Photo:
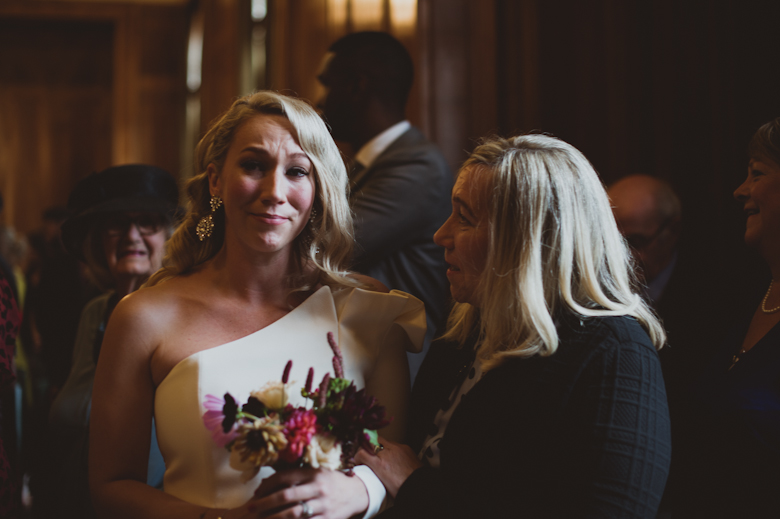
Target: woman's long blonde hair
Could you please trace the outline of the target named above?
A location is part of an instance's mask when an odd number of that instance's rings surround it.
[[[197,174],[188,182],[189,208],[182,222],[169,241],[163,267],[149,279],[146,286],[153,286],[174,276],[190,272],[216,255],[223,245],[225,234],[224,209],[219,209],[213,214],[215,225],[211,236],[202,241],[197,238],[195,231],[199,221],[211,212],[207,167],[212,163],[221,171],[235,133],[244,122],[257,115],[281,115],[289,120],[293,128],[295,138],[314,166],[315,196],[312,212],[313,219],[295,240],[293,256],[296,264],[289,281],[290,288],[303,291],[317,284],[359,286],[357,282],[348,278],[344,266],[351,256],[354,241],[352,218],[347,199],[347,172],[339,151],[322,120],[313,108],[304,101],[269,91],[260,91],[238,99],[227,112],[215,121],[195,149]],[[315,279],[305,276],[306,265],[315,266]]]
[[[551,136],[534,134],[508,138],[491,138],[478,146],[461,168],[475,168],[488,177],[489,249],[479,288],[483,296],[480,310],[466,303],[457,303],[449,316],[448,330],[444,337],[464,343],[475,325],[479,322],[481,339],[479,354],[487,370],[510,358],[553,355],[558,346],[556,320],[567,313],[587,317],[628,315],[638,320],[658,349],[666,342],[663,327],[637,292],[629,250],[617,228],[606,192],[591,164],[576,148]]]

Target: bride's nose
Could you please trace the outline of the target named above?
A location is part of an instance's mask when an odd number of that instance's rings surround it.
[[[261,200],[268,205],[277,205],[286,202],[286,188],[284,172],[275,171],[271,174],[269,174],[264,177],[261,183]]]

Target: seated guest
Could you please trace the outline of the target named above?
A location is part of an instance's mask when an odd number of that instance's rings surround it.
[[[414,415],[409,447],[385,440],[375,456],[361,450],[361,460],[373,469],[396,500],[382,518],[565,517],[654,517],[666,482],[671,450],[667,402],[657,351],[664,343],[664,331],[636,290],[628,251],[618,231],[605,191],[588,159],[569,144],[545,135],[526,135],[508,139],[494,138],[477,147],[461,169],[452,193],[453,213],[433,238],[445,250],[451,293],[456,301],[443,342],[434,344],[421,369],[413,392]]]
[[[95,280],[106,292],[92,300],[82,313],[74,348],[73,365],[67,381],[53,402],[50,413],[51,444],[53,453],[49,466],[50,480],[39,497],[58,517],[91,517],[95,515],[90,502],[87,474],[88,435],[94,375],[107,321],[118,301],[126,295],[136,290],[161,266],[166,240],[170,235],[178,201],[178,187],[173,177],[164,170],[149,165],[122,165],[86,177],[76,186],[69,199],[70,216],[62,225],[63,243],[70,254],[86,263]],[[164,464],[153,434],[147,481],[154,486],[161,486]]]
[[[713,348],[715,354],[691,387],[684,440],[677,449],[683,457],[686,487],[674,517],[719,518],[746,517],[759,518],[780,516],[780,377],[780,287],[774,287],[775,280],[780,280],[780,117],[758,128],[750,143],[747,180],[734,191],[735,198],[743,204],[747,219],[744,240],[750,246],[756,248],[772,273],[765,296],[754,307],[746,308],[743,317],[738,319],[734,331]]]

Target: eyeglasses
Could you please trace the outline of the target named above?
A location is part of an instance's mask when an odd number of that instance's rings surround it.
[[[142,214],[133,216],[124,214],[119,214],[108,217],[103,223],[103,229],[108,235],[117,236],[125,234],[134,224],[141,235],[150,235],[155,234],[163,228],[164,222],[161,216],[153,214]]]
[[[650,235],[636,234],[627,235],[625,238],[631,248],[635,250],[640,251],[645,249],[661,236],[662,233],[669,227],[671,222],[668,220],[663,222],[655,232]]]

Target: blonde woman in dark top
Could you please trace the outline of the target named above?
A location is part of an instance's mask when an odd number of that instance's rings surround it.
[[[628,250],[617,229],[604,188],[592,166],[580,152],[565,142],[545,135],[526,135],[508,139],[494,138],[479,145],[461,169],[452,193],[453,213],[433,239],[445,249],[451,292],[456,302],[444,340],[432,348],[415,383],[410,447],[389,441],[375,454],[362,451],[362,459],[383,481],[396,504],[381,517],[426,518],[509,517],[654,518],[664,488],[670,461],[670,433],[665,391],[657,353],[666,338],[661,325],[637,293]]]

